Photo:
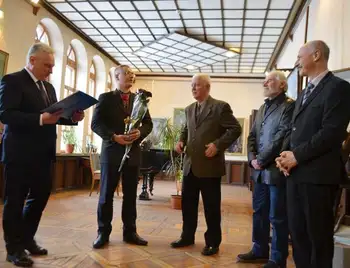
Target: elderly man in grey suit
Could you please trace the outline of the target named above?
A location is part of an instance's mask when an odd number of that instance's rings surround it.
[[[184,164],[183,169],[184,173],[182,195],[182,205],[183,225],[181,238],[171,243],[172,247],[176,248],[188,246],[194,244],[196,228],[197,228],[199,195],[200,191],[203,200],[207,230],[205,234],[205,241],[206,245],[202,251],[203,255],[212,255],[218,252],[221,241],[221,178],[225,173],[225,163],[224,152],[232,143],[238,139],[241,134],[241,126],[234,116],[228,103],[213,98],[209,95],[210,91],[210,76],[202,74],[195,74],[192,80],[192,94],[197,101],[185,108],[186,118],[186,124],[175,150],[179,153],[185,152]]]
[[[276,166],[275,159],[281,151],[284,139],[290,125],[295,102],[284,94],[288,87],[285,75],[281,72],[277,71],[273,71],[267,75],[264,84],[264,89],[265,103],[260,107],[248,138],[248,156],[249,164],[252,169],[252,179],[255,181],[253,193],[253,247],[251,251],[247,253],[238,255],[238,260],[242,262],[255,262],[259,261],[266,262],[263,268],[285,268],[288,254],[288,230],[286,204],[286,180],[284,176]],[[273,228],[273,232],[271,244],[271,254],[269,259],[269,251],[270,223]]]

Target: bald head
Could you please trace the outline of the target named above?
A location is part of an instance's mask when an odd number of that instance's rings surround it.
[[[302,76],[309,76],[311,79],[316,77],[319,74],[327,70],[327,67],[330,53],[330,49],[324,41],[318,40],[314,40],[308,42],[301,47],[298,54],[298,59],[296,63],[299,69],[299,74]]]
[[[315,53],[319,52],[320,54],[320,58],[326,60],[324,61],[328,62],[330,53],[330,50],[328,46],[324,41],[320,40],[314,40],[306,43],[305,46],[309,48],[311,51],[311,53]]]

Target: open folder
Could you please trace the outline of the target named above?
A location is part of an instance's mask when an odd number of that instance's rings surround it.
[[[58,102],[48,107],[41,111],[42,112],[54,113],[55,112],[62,109],[63,111],[61,118],[62,117],[68,119],[72,118],[73,115],[76,111],[81,110],[85,110],[99,102],[98,101],[98,100],[83,92],[79,91],[78,91]]]

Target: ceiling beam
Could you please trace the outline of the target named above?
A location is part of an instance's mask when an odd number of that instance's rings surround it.
[[[311,0],[296,0],[293,5],[290,13],[285,24],[285,26],[278,40],[272,55],[265,70],[265,71],[269,71],[274,68],[279,57],[285,46],[287,41],[292,34],[295,27],[300,17],[303,13],[305,11],[305,7],[308,6]]]
[[[71,23],[67,20],[59,13],[48,4],[44,1],[42,1],[41,4],[45,9],[60,21],[75,33],[85,41],[109,59],[114,63],[117,65],[120,65],[120,63],[110,55],[110,54],[100,47],[90,38],[84,33],[79,30],[75,25]]]

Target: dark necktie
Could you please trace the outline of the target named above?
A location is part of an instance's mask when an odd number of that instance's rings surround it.
[[[196,124],[198,121],[200,116],[201,110],[201,105],[197,103],[196,106],[195,110],[195,114]]]
[[[303,97],[302,104],[303,106],[304,104],[309,96],[310,96],[311,92],[311,91],[314,87],[315,86],[311,83],[308,83],[307,87],[303,90],[305,90]]]
[[[36,82],[39,88],[40,93],[44,101],[46,106],[49,106],[50,102],[49,101],[48,96],[43,86],[42,81],[39,80]]]

